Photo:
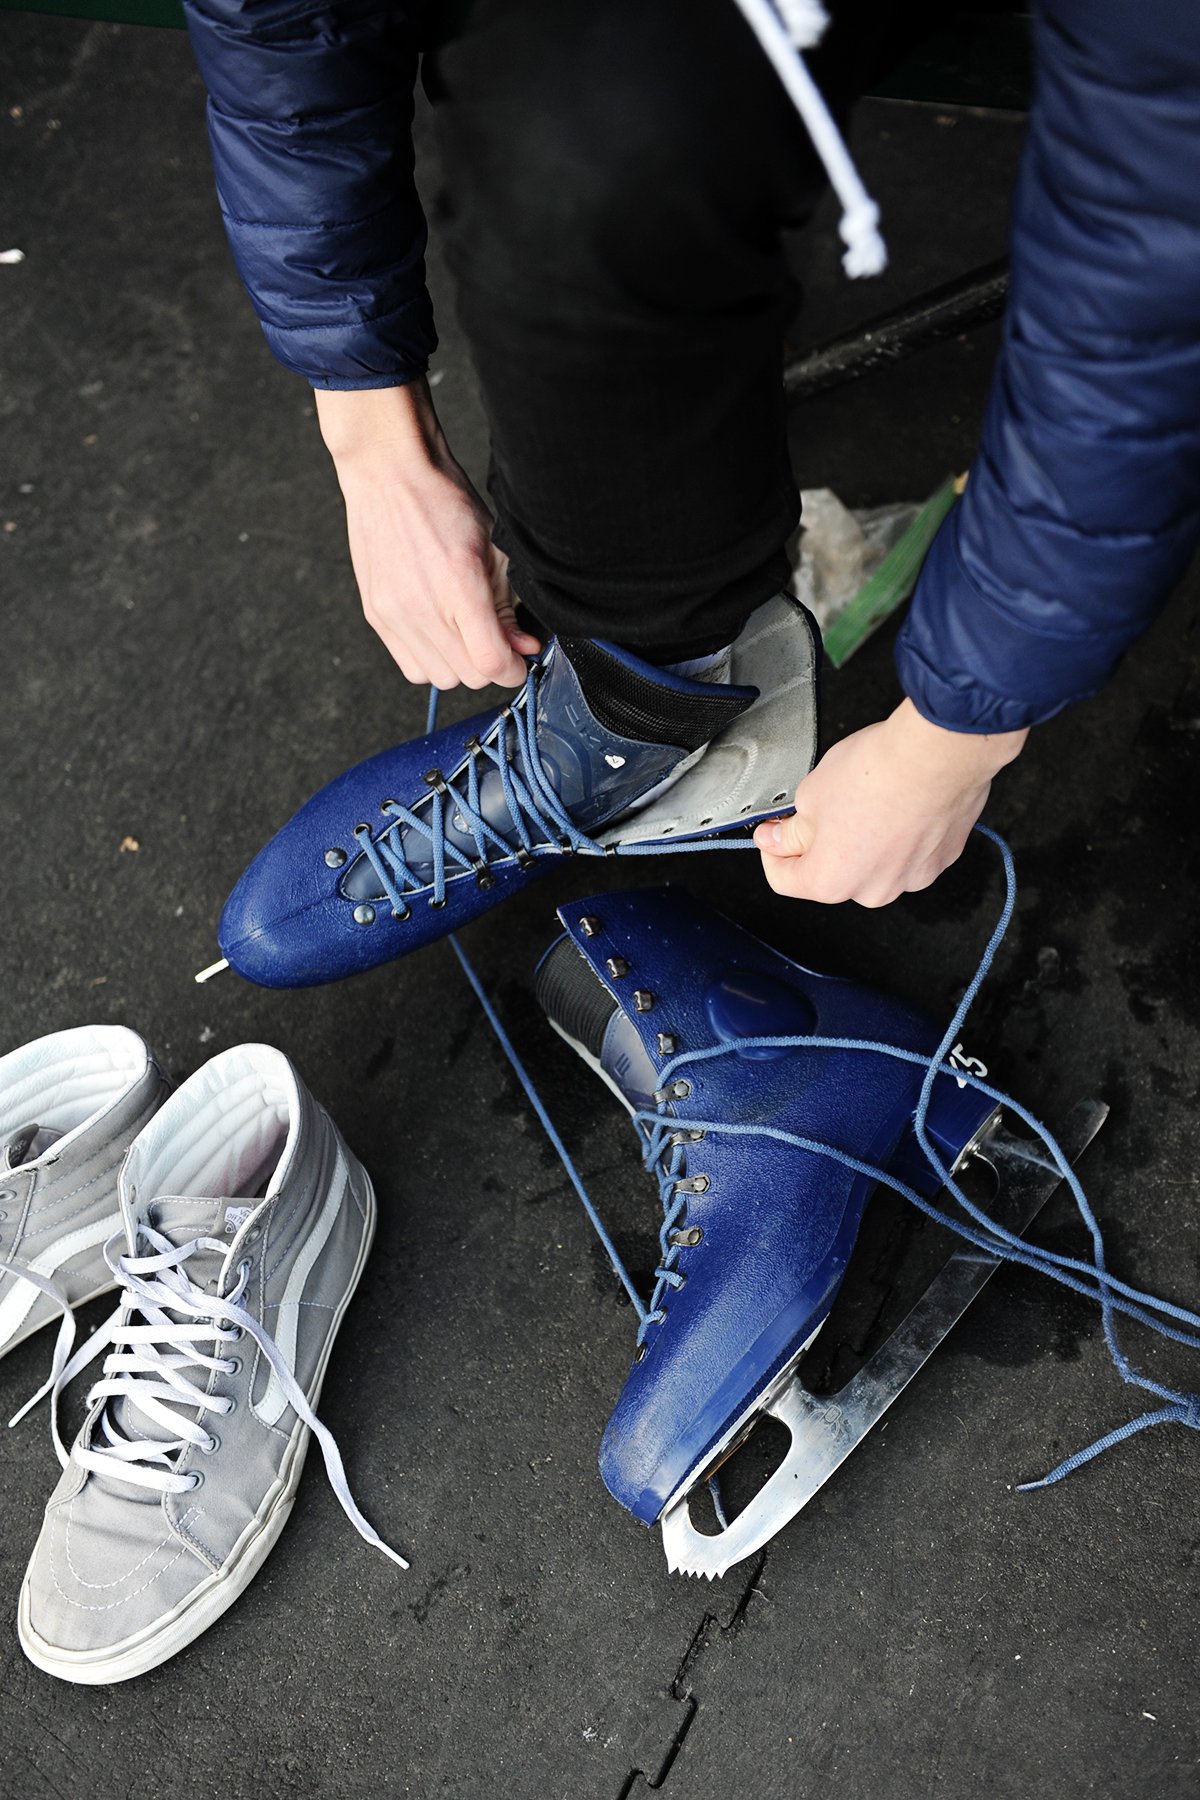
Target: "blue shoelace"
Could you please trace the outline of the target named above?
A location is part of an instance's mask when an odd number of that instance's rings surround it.
[[[535,858],[565,854],[647,856],[705,851],[715,847],[754,848],[748,838],[683,840],[670,844],[604,845],[575,825],[543,766],[537,744],[535,701],[538,672],[531,668],[521,693],[503,710],[485,735],[468,741],[468,761],[452,778],[434,768],[424,777],[431,790],[424,815],[393,799],[384,800],[380,808],[393,822],[374,840],[367,825],[358,825],[353,834],[378,879],[397,920],[409,916],[408,896],[432,888],[430,904],[438,908],[446,902],[446,881],[471,872],[485,888],[494,882],[493,863],[514,862],[527,867]],[[511,825],[511,836],[497,829],[480,812],[480,764],[491,765],[498,772]],[[415,871],[401,846],[405,829],[414,833],[430,849],[432,879]],[[474,858],[446,835],[448,818],[473,839]],[[433,689],[427,714],[426,735],[432,735],[437,723],[438,690]]]
[[[1154,1396],[1161,1404],[1121,1425],[1065,1459],[1041,1479],[1018,1484],[1022,1493],[1054,1484],[1114,1446],[1151,1426],[1175,1422],[1200,1431],[1200,1394],[1163,1385],[1135,1367],[1117,1339],[1116,1315],[1128,1316],[1164,1338],[1200,1350],[1200,1314],[1122,1282],[1108,1270],[1102,1231],[1078,1177],[1051,1132],[1023,1105],[949,1057],[1011,921],[1017,897],[1013,856],[1003,837],[988,827],[977,824],[974,831],[997,846],[1006,879],[1004,905],[974,974],[936,1050],[927,1057],[881,1041],[835,1037],[769,1036],[677,1055],[662,1066],[654,1109],[639,1109],[633,1116],[645,1139],[644,1164],[658,1174],[663,1219],[659,1232],[660,1260],[649,1305],[643,1301],[567,1149],[467,955],[452,933],[449,940],[487,1019],[560,1160],[638,1317],[637,1345],[666,1317],[664,1300],[681,1279],[674,1266],[681,1244],[671,1238],[685,1212],[689,1186],[683,1175],[684,1145],[711,1133],[764,1137],[830,1158],[901,1195],[924,1214],[985,1254],[1032,1269],[1100,1305],[1106,1347],[1122,1380]],[[691,1091],[683,1070],[690,1065],[755,1046],[785,1049],[799,1046],[889,1057],[925,1069],[913,1127],[922,1151],[964,1217],[943,1211],[888,1171],[856,1158],[836,1146],[775,1128],[681,1116],[670,1109]],[[1091,1241],[1091,1259],[1053,1252],[1001,1227],[969,1199],[933,1146],[926,1129],[934,1081],[941,1074],[966,1083],[1022,1121],[1040,1141],[1071,1194]],[[737,838],[715,842],[630,846],[623,854],[671,854],[678,850],[717,848],[754,850],[752,841]],[[431,695],[428,730],[436,721],[437,690]]]

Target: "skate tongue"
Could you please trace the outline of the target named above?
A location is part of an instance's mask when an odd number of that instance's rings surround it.
[[[16,1128],[0,1146],[0,1169],[15,1169],[36,1161],[62,1137],[62,1133],[33,1123]]]
[[[544,957],[536,974],[536,997],[544,1012],[563,1037],[616,1086],[631,1109],[652,1106],[656,1079],[655,1067],[634,1026],[573,940],[565,934]]]

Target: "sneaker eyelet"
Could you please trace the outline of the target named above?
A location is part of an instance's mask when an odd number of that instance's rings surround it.
[[[234,1396],[225,1396],[226,1403],[220,1410],[219,1416],[228,1417],[236,1410],[237,1402]]]
[[[240,1373],[242,1368],[242,1360],[236,1356],[232,1358],[223,1359],[220,1365],[222,1372],[229,1375],[236,1375]]]
[[[204,1475],[202,1471],[198,1470],[191,1470],[188,1476],[188,1491],[194,1491],[203,1486],[204,1480]]]
[[[221,1447],[221,1439],[216,1433],[210,1433],[206,1443],[199,1445],[198,1448],[203,1455],[212,1455]]]

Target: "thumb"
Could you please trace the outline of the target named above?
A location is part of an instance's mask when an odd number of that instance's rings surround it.
[[[765,854],[777,857],[801,857],[811,848],[813,833],[811,825],[797,813],[784,818],[759,824],[753,834],[756,847]]]

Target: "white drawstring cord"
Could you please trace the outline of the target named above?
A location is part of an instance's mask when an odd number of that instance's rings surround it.
[[[879,229],[880,210],[865,189],[822,96],[803,61],[802,52],[816,45],[829,21],[819,0],[734,0],[773,65],[801,117],[841,204],[840,234],[847,247],[842,260],[847,276],[854,278],[879,274],[887,265],[887,250]]]

